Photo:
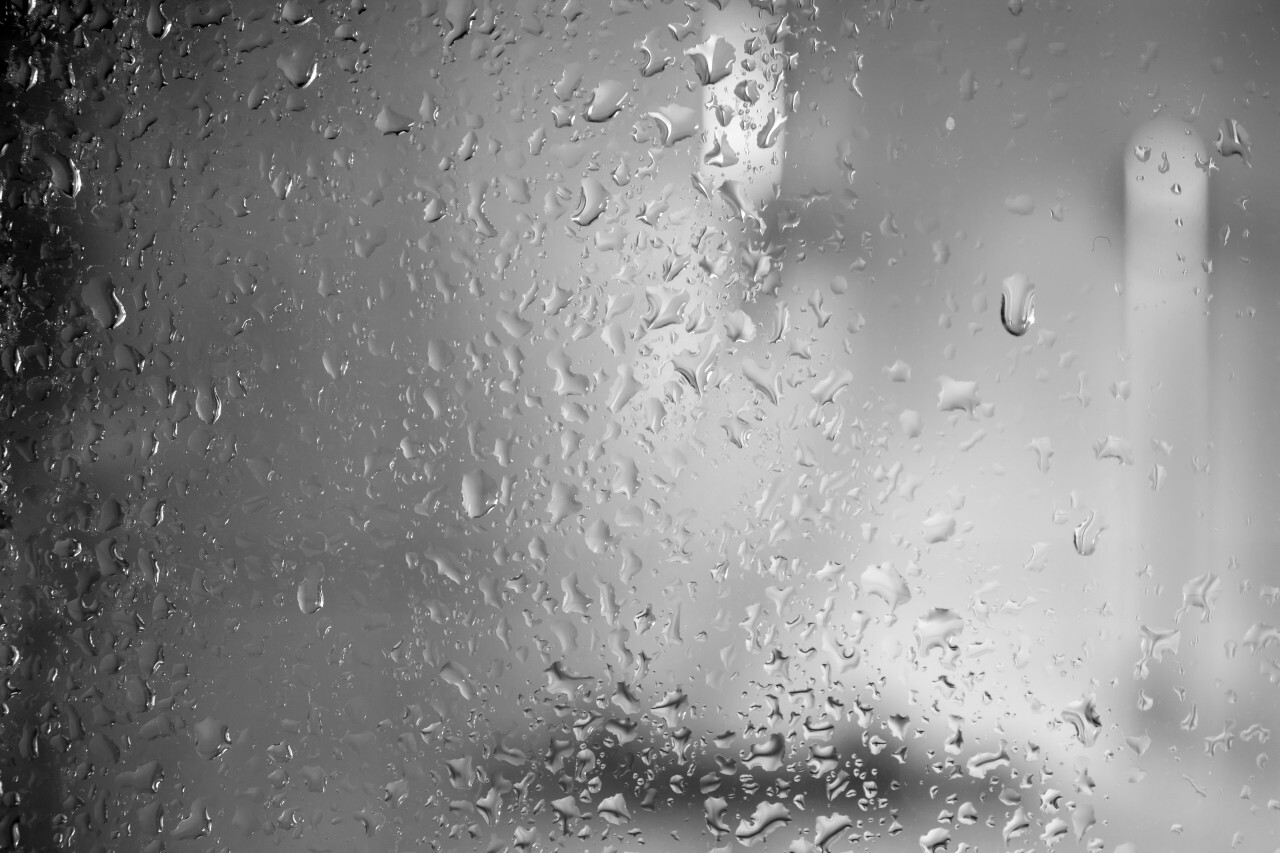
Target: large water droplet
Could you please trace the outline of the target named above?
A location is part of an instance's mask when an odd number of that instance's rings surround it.
[[[146,25],[149,33],[153,38],[160,39],[168,35],[171,28],[171,23],[163,13],[160,0],[151,0],[146,20]]]
[[[412,118],[397,111],[388,106],[384,105],[375,119],[375,127],[382,135],[394,135],[406,132],[412,127]]]
[[[599,181],[591,177],[582,178],[581,187],[575,212],[572,216],[572,221],[581,226],[587,226],[596,220],[605,209],[608,198],[608,193]]]
[[[758,804],[750,819],[742,819],[734,834],[738,841],[745,846],[752,846],[762,841],[773,831],[791,820],[790,811],[783,803],[771,802],[763,802]]]
[[[197,753],[203,758],[207,760],[214,758],[223,753],[231,743],[227,725],[211,716],[207,716],[193,725],[193,734]]]
[[[1018,272],[1004,279],[1001,303],[1001,318],[1004,328],[1014,336],[1023,336],[1034,323],[1035,286],[1024,273]]]
[[[616,825],[630,823],[632,819],[624,795],[620,793],[602,800],[597,809],[597,815],[609,824]]]
[[[676,104],[671,104],[646,114],[658,121],[661,131],[661,140],[664,147],[669,147],[682,140],[691,137],[697,130],[699,125],[698,121],[699,113],[691,108]]]
[[[1251,165],[1249,160],[1250,146],[1249,134],[1237,120],[1227,118],[1219,130],[1215,146],[1219,154],[1225,158],[1235,156],[1240,157],[1247,165]]]
[[[297,588],[297,602],[301,612],[308,615],[314,614],[324,606],[324,593],[322,579],[317,577],[309,577],[300,582]]]
[[[950,831],[942,826],[932,829],[919,838],[920,848],[927,853],[945,853],[952,839]],[[1020,2],[1017,9],[1021,10]]]
[[[1070,703],[1062,712],[1062,719],[1072,727],[1077,737],[1084,746],[1091,746],[1095,743],[1103,725],[1096,705],[1094,696],[1088,695]]]
[[[959,649],[955,638],[964,628],[964,620],[952,610],[944,608],[934,608],[917,620],[916,627],[917,650],[920,657],[926,657],[935,649],[940,649],[944,660],[953,660]]]
[[[905,580],[889,563],[867,567],[859,578],[863,590],[866,594],[880,597],[889,607],[891,612],[909,601],[912,597]]]
[[[684,52],[693,60],[695,72],[701,85],[706,86],[717,84],[731,73],[735,56],[734,47],[718,35],[712,34],[704,42]]]
[[[602,122],[611,118],[620,111],[629,91],[624,83],[614,80],[602,80],[597,86],[593,93],[592,101],[587,111],[587,119],[592,122]]]
[[[948,376],[940,376],[939,381],[938,410],[942,412],[955,411],[964,411],[972,417],[980,402],[977,391],[977,381],[955,380]]]

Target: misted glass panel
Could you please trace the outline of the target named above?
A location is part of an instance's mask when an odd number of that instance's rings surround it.
[[[0,437],[0,737],[0,850],[617,851],[1280,851],[1280,778],[1268,764],[1280,682],[1276,365],[1280,363],[1280,172],[1274,167],[1280,7],[1227,1],[440,0],[320,2],[66,0],[4,5],[0,140]]]

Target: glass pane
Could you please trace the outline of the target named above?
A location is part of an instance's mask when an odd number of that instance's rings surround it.
[[[1126,3],[752,0],[422,0],[403,2],[71,1],[4,5],[0,176],[3,568],[0,574],[0,850],[655,850],[659,851],[1280,850],[1280,786],[1268,761],[1280,675],[1275,374],[1280,174],[1270,161],[1280,16],[1269,4],[1141,0]]]

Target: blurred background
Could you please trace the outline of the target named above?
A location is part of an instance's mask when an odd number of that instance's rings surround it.
[[[886,850],[1280,851],[1280,788],[1268,758],[1280,681],[1275,380],[1280,179],[1272,162],[1280,11],[1263,2],[654,0],[65,3],[4,4],[0,140],[0,437],[0,666],[0,849],[27,850]]]

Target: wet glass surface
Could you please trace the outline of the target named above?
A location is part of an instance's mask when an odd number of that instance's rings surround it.
[[[716,0],[447,0],[254,3],[69,0],[0,9],[6,71],[0,89],[0,419],[0,667],[0,850],[732,851],[1280,850],[1280,781],[1269,762],[1280,681],[1279,479],[1276,472],[1280,175],[1274,164],[1280,11],[1267,3]]]

